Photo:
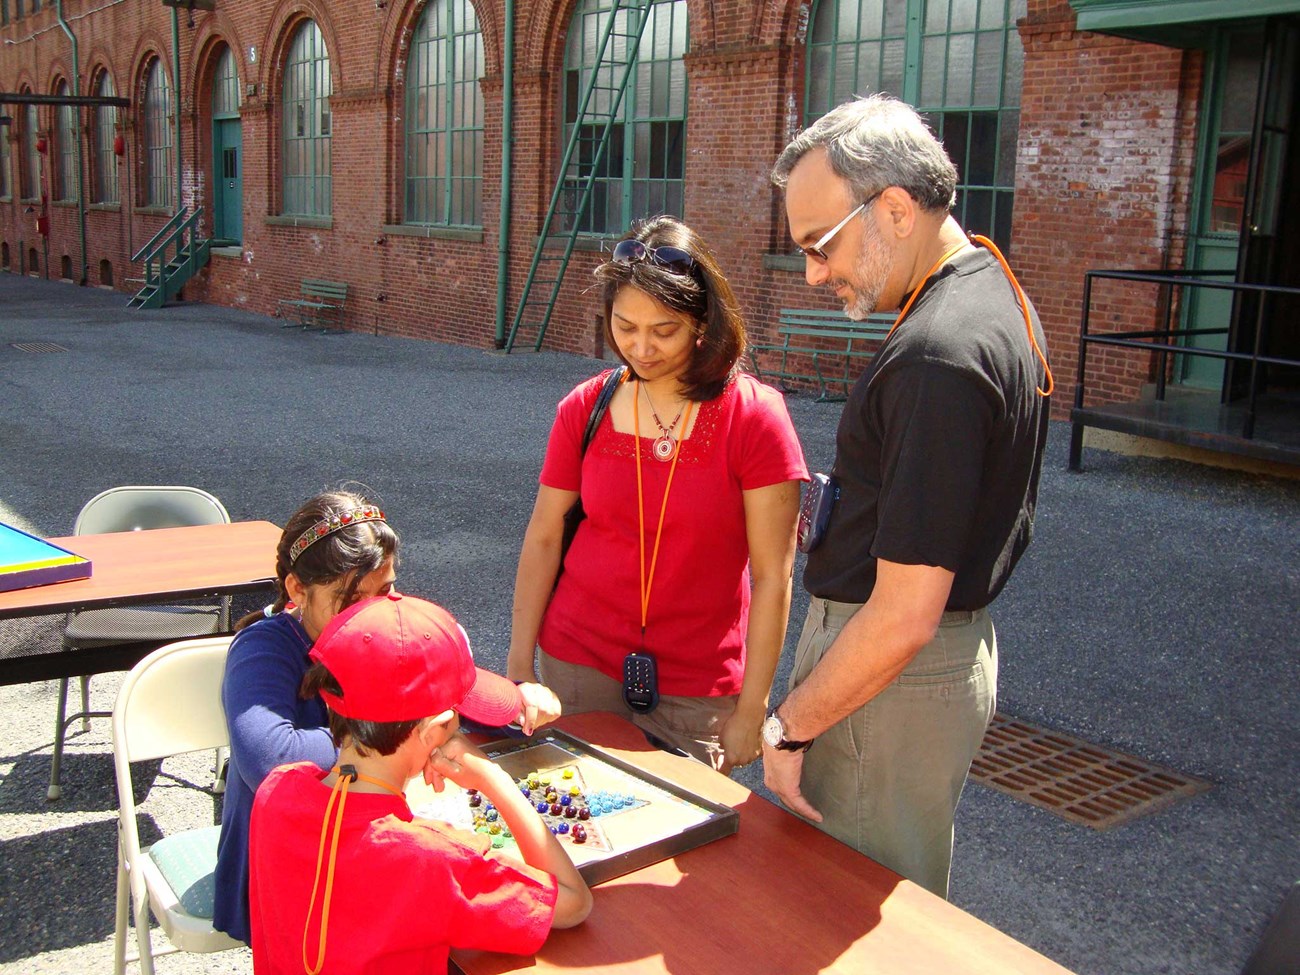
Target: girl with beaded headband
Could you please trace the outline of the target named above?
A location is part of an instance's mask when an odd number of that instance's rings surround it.
[[[747,764],[761,753],[759,734],[788,619],[799,486],[808,476],[799,443],[780,393],[739,370],[746,343],[743,319],[733,293],[709,247],[699,235],[675,218],[659,216],[636,225],[596,270],[607,341],[628,368],[585,450],[582,436],[609,371],[579,385],[560,402],[549,440],[534,509],[525,534],[516,579],[508,677],[530,681],[537,667],[567,712],[607,710],[625,714],[656,744],[684,752],[723,771]],[[623,688],[625,660],[631,652],[654,658],[658,686],[647,705]],[[579,498],[586,514],[561,562],[565,515]]]
[[[268,606],[241,619],[227,657],[222,695],[231,741],[215,879],[213,926],[246,943],[250,938],[248,892],[248,833],[253,797],[262,780],[275,766],[308,760],[327,770],[335,762],[336,750],[328,725],[327,709],[317,694],[303,689],[312,644],[332,618],[359,600],[391,592],[396,579],[399,539],[377,503],[351,490],[326,491],[306,500],[288,520],[276,550],[277,599]],[[532,684],[520,688],[525,707],[518,720],[527,733],[559,716],[559,703],[547,688]]]

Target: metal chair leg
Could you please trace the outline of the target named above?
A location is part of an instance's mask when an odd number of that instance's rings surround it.
[[[81,714],[82,732],[88,732],[90,728],[89,723],[89,716],[90,712],[89,701],[89,676],[83,674],[80,678],[81,698]]]
[[[47,801],[57,800],[61,797],[60,776],[61,762],[64,744],[68,686],[68,678],[61,678],[60,683],[59,694],[51,768],[51,774],[50,783],[47,790]]]

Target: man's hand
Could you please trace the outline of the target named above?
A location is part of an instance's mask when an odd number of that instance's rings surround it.
[[[803,751],[788,751],[778,750],[764,743],[763,747],[764,773],[764,783],[781,801],[790,810],[814,822],[822,823],[823,815],[812,806],[802,794],[800,788],[804,755]]]

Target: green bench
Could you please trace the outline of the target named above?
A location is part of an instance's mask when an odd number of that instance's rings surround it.
[[[344,309],[348,288],[347,283],[310,279],[301,282],[299,299],[280,299],[276,312],[281,317],[296,316],[296,322],[287,322],[280,327],[300,326],[303,330],[314,326],[327,333],[331,327],[342,330],[344,326]]]
[[[894,315],[885,314],[873,315],[863,321],[852,321],[840,311],[797,309],[782,309],[779,314],[777,334],[782,338],[779,343],[753,343],[749,350],[754,373],[761,380],[779,380],[784,389],[787,382],[816,383],[819,392],[817,402],[838,401],[846,398],[851,384],[861,370],[874,356],[893,325]],[[830,386],[842,386],[843,394],[834,393]]]

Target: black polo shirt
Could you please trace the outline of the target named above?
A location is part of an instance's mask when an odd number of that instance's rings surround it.
[[[1001,590],[1030,539],[1049,415],[1049,400],[1036,392],[1045,385],[1044,369],[1032,347],[1013,288],[994,257],[983,248],[956,256],[926,283],[908,314],[851,390],[839,425],[834,472],[842,489],[823,541],[808,557],[804,581],[812,595],[845,602],[866,602],[874,587],[877,560],[945,567],[956,573],[947,610],[974,610],[988,605]],[[1038,344],[1047,353],[1041,325],[1030,307]]]

